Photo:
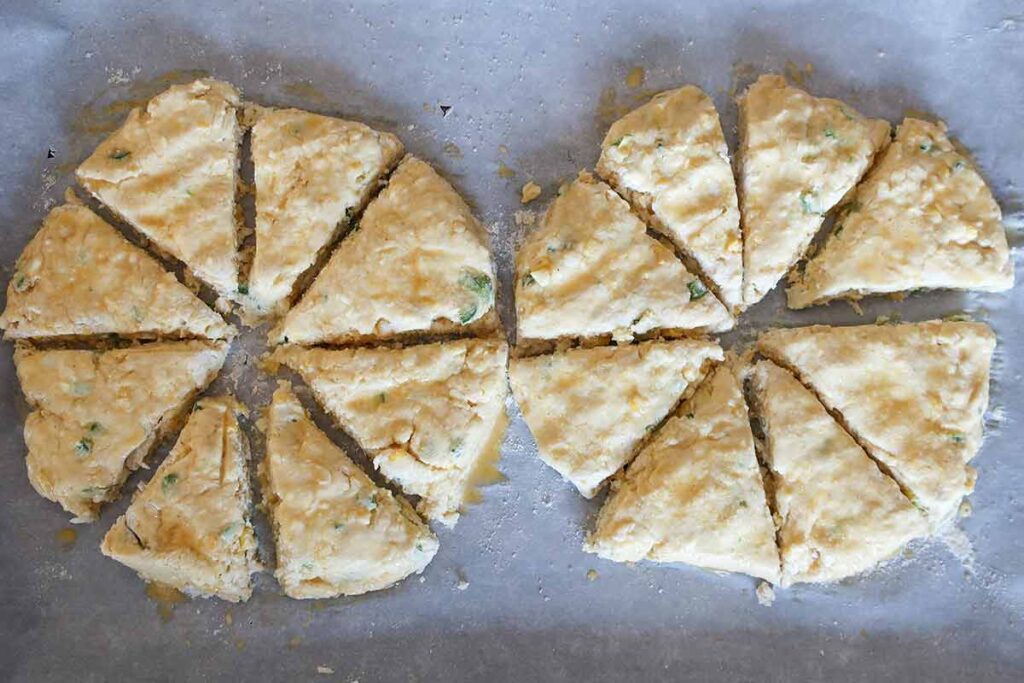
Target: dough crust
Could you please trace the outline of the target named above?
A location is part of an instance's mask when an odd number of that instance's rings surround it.
[[[666,342],[646,342],[636,345],[581,349],[511,361],[509,375],[513,394],[537,443],[541,459],[558,472],[587,498],[593,497],[608,478],[629,462],[645,439],[681,400],[687,397],[706,376],[712,364],[723,359],[721,347],[710,341],[683,340]]]
[[[664,234],[696,263],[703,275],[710,279],[715,294],[734,312],[742,308],[742,243],[736,187],[726,143],[717,112],[710,98],[694,85],[659,93],[649,102],[615,122],[604,138],[596,171],[619,191],[653,227]]]
[[[615,561],[628,562],[646,559],[658,562],[682,562],[713,570],[742,572],[777,584],[780,572],[780,560],[775,541],[775,529],[765,495],[743,394],[731,367],[723,364],[657,433],[618,480],[598,517],[596,528],[584,545],[584,550]]]
[[[187,85],[175,85],[153,98],[145,107],[132,110],[124,124],[98,146],[92,155],[80,165],[75,174],[83,187],[153,242],[157,249],[183,262],[196,277],[226,299],[238,299],[237,222],[234,214],[241,131],[236,115],[241,96],[231,84],[204,78]]]
[[[267,454],[261,466],[264,494],[273,527],[277,558],[276,578],[287,595],[293,598],[323,598],[352,595],[383,589],[414,573],[420,573],[434,557],[439,542],[405,499],[376,484],[313,423],[287,383],[282,382],[273,397],[268,416]]]
[[[722,331],[733,326],[731,315],[697,277],[690,274],[670,249],[647,234],[645,226],[607,185],[584,173],[552,203],[541,227],[530,236],[517,256],[516,304],[520,340],[547,340],[563,338],[585,338],[609,335],[623,342],[654,331],[695,330]]]
[[[82,350],[38,350],[28,346],[16,347],[14,360],[22,390],[32,409],[24,426],[29,480],[40,495],[61,505],[79,521],[94,521],[102,504],[116,499],[128,474],[139,467],[161,438],[176,429],[195,396],[213,380],[227,356],[227,343],[170,342],[150,344],[101,352]]]
[[[407,493],[421,497],[417,509],[426,516],[450,526],[456,523],[460,509],[474,490],[474,475],[495,460],[506,423],[505,415],[507,348],[501,341],[463,340],[401,348],[311,349],[280,347],[272,357],[300,374],[325,410],[353,437],[371,458],[375,467]]]
[[[740,205],[743,218],[744,252],[744,301],[748,307],[761,300],[806,252],[828,212],[842,200],[868,170],[879,152],[888,144],[890,127],[887,121],[865,118],[841,101],[816,97],[788,84],[781,75],[762,75],[739,100],[740,129]]]
[[[429,165],[413,157],[406,157],[391,177],[387,187],[367,208],[356,231],[341,242],[322,272],[271,335],[272,343],[315,344],[340,344],[369,339],[386,339],[418,334],[465,332],[484,333],[496,330],[499,322],[494,309],[495,278],[484,231],[456,191]]]
[[[53,209],[46,218],[41,228],[21,254],[7,290],[7,305],[0,319],[0,327],[8,339],[44,338],[71,339],[87,336],[114,334],[131,338],[196,338],[222,339],[232,336],[234,329],[144,251],[131,244],[114,229],[80,203],[68,203]]]
[[[858,299],[865,295],[898,293],[918,289],[953,289],[1003,291],[1013,287],[1013,273],[1001,212],[987,185],[970,161],[960,154],[947,138],[944,125],[907,118],[899,128],[895,140],[844,209],[822,251],[809,261],[802,275],[787,292],[790,308],[802,308],[838,298]]]
[[[147,484],[137,492],[128,508],[104,537],[101,547],[103,554],[137,571],[144,580],[171,586],[191,595],[214,596],[233,602],[246,601],[252,593],[251,576],[261,569],[257,559],[257,541],[250,519],[251,495],[248,470],[249,444],[238,423],[236,412],[245,409],[231,397],[203,398],[196,405],[174,447]]]
[[[978,323],[932,321],[912,324],[839,327],[818,326],[772,330],[759,337],[757,351],[793,372],[818,395],[827,408],[841,415],[846,427],[877,463],[881,463],[927,514],[934,528],[954,515],[963,497],[973,489],[974,471],[968,465],[981,445],[983,414],[988,402],[989,368],[996,341],[989,326]]]
[[[829,414],[819,400],[790,373],[767,360],[757,363],[752,377],[757,411],[761,418],[766,437],[764,455],[771,472],[776,510],[779,520],[783,586],[801,582],[834,582],[863,572],[898,553],[907,542],[928,532],[926,519],[901,492],[896,482],[884,474],[847,432]]]
[[[251,133],[256,195],[256,251],[249,279],[249,304],[258,317],[281,313],[288,307],[298,279],[312,266],[340,233],[349,227],[350,220],[366,203],[383,178],[399,162],[404,148],[396,136],[376,131],[363,124],[315,114],[295,109],[260,109]]]

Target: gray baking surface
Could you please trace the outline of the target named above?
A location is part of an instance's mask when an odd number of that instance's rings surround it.
[[[25,475],[21,432],[24,410],[6,343],[0,361],[0,680],[300,680],[670,680],[1024,680],[1024,465],[1021,461],[1022,287],[1009,295],[920,294],[904,302],[872,301],[861,318],[846,304],[787,314],[777,293],[751,311],[724,344],[744,344],[763,325],[870,321],[893,310],[914,321],[966,310],[993,324],[999,335],[986,442],[979,456],[974,512],[947,541],[915,544],[907,557],[841,585],[781,589],[772,608],[757,604],[754,580],[680,567],[614,565],[583,553],[579,546],[600,501],[585,501],[536,457],[534,443],[515,409],[501,465],[508,480],[490,487],[454,530],[440,530],[441,552],[423,574],[377,595],[312,603],[286,600],[266,573],[245,606],[199,599],[174,606],[168,620],[132,571],[99,555],[98,542],[127,500],[107,507],[99,523],[79,527],[70,548],[58,540],[68,516],[33,492]],[[436,164],[476,208],[491,232],[503,284],[503,311],[509,320],[511,257],[522,230],[514,220],[521,184],[536,179],[545,192],[529,209],[541,210],[560,182],[593,162],[610,115],[650,92],[690,82],[714,96],[735,148],[733,92],[761,71],[787,69],[816,94],[842,97],[867,114],[897,121],[907,111],[932,112],[948,121],[952,134],[972,151],[1005,210],[1012,245],[1021,243],[1024,157],[1024,6],[1019,2],[742,2],[518,3],[485,2],[349,3],[270,1],[258,3],[93,2],[6,2],[0,5],[0,214],[3,279],[84,156],[126,113],[120,102],[144,98],[197,70],[230,80],[250,99],[359,118],[400,135],[410,150]],[[272,381],[252,367],[261,342],[249,331],[236,345],[218,388],[234,390],[252,407],[266,402]],[[642,89],[626,87],[626,74],[638,65],[647,73]]]

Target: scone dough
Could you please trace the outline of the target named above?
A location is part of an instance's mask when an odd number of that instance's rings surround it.
[[[511,361],[509,375],[512,391],[537,444],[541,459],[557,471],[587,498],[593,497],[607,479],[627,464],[643,441],[680,401],[687,397],[705,377],[713,363],[723,359],[722,349],[713,342],[693,340],[646,342],[636,345],[580,349]]]
[[[682,562],[713,570],[739,572],[777,583],[781,564],[775,541],[775,529],[766,499],[743,394],[732,368],[723,364],[655,435],[614,486],[583,549],[610,560],[628,562],[646,559],[658,562]]]
[[[248,470],[249,446],[235,413],[245,409],[232,398],[219,397],[199,401],[169,455],[161,464],[147,485],[136,493],[130,506],[104,537],[101,547],[103,554],[134,569],[146,580],[174,587],[190,595],[213,596],[233,602],[246,601],[252,593],[251,576],[261,569],[257,560],[257,541],[250,519],[251,495]]]
[[[507,349],[505,343],[483,340],[464,340],[402,348],[308,349],[281,346],[273,357],[299,373],[322,405],[371,457],[375,467],[409,494],[421,497],[417,509],[429,518],[453,526],[474,487],[474,475],[494,462],[506,424],[505,412]]]
[[[805,253],[821,226],[825,216],[856,184],[870,167],[875,157],[888,143],[890,127],[887,121],[867,119],[839,100],[815,97],[788,84],[781,75],[762,75],[739,100],[740,129],[740,203],[743,220],[744,250],[744,301],[748,307],[761,300]]]
[[[189,84],[175,85],[153,98],[145,107],[132,110],[124,124],[98,146],[94,152],[75,172],[83,187],[148,238],[160,250],[183,262],[191,272],[225,298],[238,299],[237,232],[235,201],[241,130],[235,113],[240,103],[239,93],[231,84],[209,79],[201,79]]]
[[[234,330],[146,252],[133,245],[86,207],[76,202],[55,207],[47,216],[41,228],[21,254],[7,289],[7,305],[0,319],[0,327],[8,339],[43,338],[72,339],[85,336],[114,334],[134,338],[170,337],[222,339],[231,336]]]
[[[856,575],[897,554],[908,541],[929,532],[925,517],[902,493],[895,481],[886,476],[846,431],[829,414],[819,400],[791,374],[768,360],[757,363],[753,375],[756,411],[761,418],[766,437],[764,455],[771,472],[776,510],[780,523],[779,537],[782,559],[782,586],[803,582],[832,582]]]
[[[704,92],[694,85],[657,94],[651,101],[615,122],[604,138],[597,172],[626,197],[639,213],[697,263],[718,297],[734,312],[742,306],[742,242],[736,188],[726,143],[714,104]]]
[[[79,521],[94,521],[102,504],[116,499],[128,474],[139,467],[158,441],[173,429],[196,395],[214,379],[228,353],[226,343],[183,342],[179,343],[158,343],[100,352],[81,350],[40,350],[20,345],[13,356],[21,386],[32,411],[25,420],[24,435],[28,451],[27,462],[30,483],[43,497],[59,503]]]
[[[841,415],[845,425],[873,459],[882,464],[915,502],[925,510],[934,528],[954,515],[963,497],[973,489],[974,471],[967,465],[981,447],[983,414],[988,401],[989,368],[996,338],[988,326],[977,323],[931,321],[911,324],[840,327],[817,326],[769,331],[759,338],[756,350],[790,370],[815,391],[827,408]]]
[[[340,244],[327,264],[299,302],[271,334],[272,343],[315,344],[341,344],[371,338],[391,338],[420,333],[483,332],[497,330],[498,320],[494,308],[495,279],[484,231],[460,196],[431,166],[413,157],[407,157],[392,175],[386,188],[367,208],[356,231]]]
[[[516,302],[519,336],[522,340],[596,337],[606,334],[623,341],[657,330],[724,330],[733,326],[730,314],[696,276],[690,274],[669,248],[648,235],[644,225],[608,186],[584,172],[551,205],[540,228],[530,235],[517,256]]]
[[[810,259],[802,275],[787,293],[790,308],[801,308],[838,298],[857,299],[865,295],[906,292],[915,289],[969,289],[999,292],[1013,287],[1013,271],[1000,210],[988,186],[969,160],[958,152],[946,135],[944,125],[908,118],[899,127],[896,138],[844,209],[822,251]]]
[[[406,500],[377,485],[312,422],[288,384],[283,382],[274,394],[267,419],[267,454],[261,466],[264,493],[274,532],[277,562],[275,576],[288,596],[294,598],[327,598],[342,595],[355,595],[388,587],[411,574],[421,572],[434,557],[439,543]]]
[[[295,109],[264,109],[259,110],[252,132],[252,153],[255,181],[256,229],[256,251],[249,281],[249,305],[258,316],[274,315],[287,308],[299,277],[309,269],[356,213],[361,210],[386,173],[398,163],[403,149],[401,142],[393,135],[376,131],[361,123],[333,118]]]

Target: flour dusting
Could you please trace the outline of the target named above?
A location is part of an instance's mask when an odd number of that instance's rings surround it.
[[[935,538],[941,542],[958,560],[972,577],[976,574],[974,547],[968,535],[953,522],[947,524],[936,533]]]

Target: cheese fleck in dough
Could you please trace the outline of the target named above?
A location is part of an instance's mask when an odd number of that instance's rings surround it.
[[[243,409],[233,398],[221,397],[200,400],[171,452],[102,540],[102,553],[134,569],[146,580],[170,586],[194,595],[213,596],[233,602],[246,601],[252,593],[251,576],[261,569],[256,558],[257,541],[250,519],[251,497],[248,472],[249,446],[237,420],[236,412]]]
[[[260,109],[252,131],[252,149],[256,194],[256,250],[249,283],[250,304],[260,316],[274,315],[287,308],[298,278],[309,269],[354,215],[361,210],[382,178],[401,158],[403,146],[396,136],[376,131],[363,124],[292,109]]]
[[[24,396],[33,409],[25,421],[24,434],[28,450],[27,464],[30,483],[43,497],[58,502],[79,521],[94,521],[102,504],[116,499],[127,476],[138,467],[163,436],[172,430],[197,393],[211,382],[226,359],[226,343],[185,342],[181,343],[157,343],[103,352],[80,350],[37,350],[26,345],[16,348],[14,360]]]
[[[7,305],[0,319],[0,325],[7,339],[46,338],[70,339],[84,336],[114,334],[135,338],[200,337],[219,339],[231,336],[233,329],[149,255],[126,240],[113,228],[80,203],[68,203],[53,209],[46,218],[41,228],[20,256],[7,290]]]
[[[688,86],[656,95],[650,102],[626,115],[612,125],[604,139],[597,172],[629,200],[640,213],[694,260],[712,284],[712,289],[731,311],[737,311],[742,306],[742,243],[736,187],[727,147],[717,112],[711,99],[696,86]]]
[[[683,340],[668,342],[647,342],[635,345],[570,350],[562,353],[512,360],[509,375],[513,393],[537,443],[541,459],[557,471],[586,497],[593,497],[607,479],[627,464],[645,438],[679,402],[703,380],[713,362],[723,360],[722,350],[712,341]]]
[[[497,330],[498,320],[494,308],[495,278],[483,229],[462,199],[436,171],[421,160],[408,156],[399,166],[380,195],[368,206],[356,232],[343,241],[307,292],[270,336],[273,343],[314,344],[339,344],[365,339],[394,338],[417,333],[487,332]]]
[[[682,562],[713,570],[740,572],[775,583],[779,580],[780,562],[775,542],[775,529],[766,499],[743,395],[732,369],[723,364],[655,435],[615,484],[599,515],[596,527],[583,549],[613,561],[630,562],[646,559],[658,562]]]
[[[506,423],[505,414],[507,347],[501,341],[463,340],[445,343],[414,346],[401,349],[364,348],[336,350],[281,347],[273,358],[298,372],[312,390],[318,401],[372,458],[374,466],[407,493],[421,498],[417,509],[426,516],[450,526],[456,523],[460,509],[472,494],[475,475],[494,461]]]
[[[145,107],[132,110],[124,124],[101,144],[76,171],[77,179],[89,192],[151,240],[156,248],[183,262],[194,275],[227,299],[238,299],[237,222],[234,214],[241,129],[236,118],[241,96],[232,85],[211,79],[201,79],[189,84],[173,86],[152,99]]]
[[[854,299],[873,294],[890,294],[919,289],[972,289],[999,292],[1013,287],[1013,272],[1001,212],[987,185],[969,160],[963,157],[946,137],[945,126],[909,118],[900,126],[895,140],[845,208],[823,250],[809,261],[802,275],[788,291],[789,307],[801,308],[842,297]]]
[[[739,100],[740,129],[740,205],[743,218],[744,250],[744,303],[750,306],[761,300],[805,253],[822,225],[825,215],[847,195],[869,168],[878,153],[888,144],[890,127],[886,121],[867,119],[839,100],[814,97],[798,88],[788,85],[781,75],[762,75]]]
[[[732,327],[732,317],[696,276],[691,275],[670,249],[646,234],[646,227],[608,186],[583,172],[551,205],[540,228],[531,234],[517,256],[516,304],[520,339],[535,340],[594,337],[609,334],[621,341],[656,330],[724,330]]]
[[[287,383],[283,382],[274,395],[268,418],[267,455],[261,466],[264,490],[274,531],[277,561],[276,578],[288,596],[294,598],[323,598],[359,594],[387,587],[411,574],[421,572],[434,557],[439,543],[406,500],[377,485],[314,425]]]
[[[881,463],[926,512],[934,529],[954,515],[963,497],[973,489],[974,473],[968,464],[978,451],[982,438],[982,417],[988,401],[989,368],[996,338],[986,324],[932,321],[912,324],[841,327],[818,326],[772,330],[762,335],[756,344],[759,352],[790,370],[817,393],[826,407],[841,414],[851,433],[874,459]]]
[[[834,582],[860,573],[897,554],[908,541],[929,532],[924,515],[903,495],[895,481],[884,475],[851,436],[832,418],[818,399],[788,372],[767,360],[756,365],[753,376],[758,412],[762,418],[766,436],[765,459],[771,470],[777,511],[781,524],[779,535],[782,558],[782,586],[800,582]]]

